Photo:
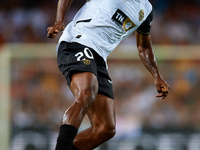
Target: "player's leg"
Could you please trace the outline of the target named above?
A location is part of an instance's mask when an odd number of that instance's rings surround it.
[[[75,98],[74,102],[66,111],[63,117],[62,123],[59,134],[56,147],[56,150],[70,150],[71,147],[73,143],[74,137],[75,137],[77,133],[77,129],[78,129],[84,117],[91,105],[94,101],[98,91],[98,84],[96,76],[93,73],[87,72],[83,73],[77,73],[72,75],[71,81],[70,88]]]
[[[114,136],[115,134],[115,123],[116,125],[115,118],[115,111],[114,100],[106,96],[98,94],[94,102],[89,109],[87,114],[89,118],[91,123],[91,127],[77,134],[76,138],[75,136],[74,144],[78,149],[79,150],[91,150],[95,148],[104,142],[108,140]],[[72,149],[75,150],[75,149],[76,148]]]
[[[77,128],[79,128],[83,118],[87,112],[89,108],[94,101],[98,91],[98,84],[96,76],[93,73],[87,72],[83,73],[77,73],[73,75],[71,81],[70,88],[75,98],[75,99],[73,103],[66,111],[63,117],[62,124],[69,124],[74,126]]]

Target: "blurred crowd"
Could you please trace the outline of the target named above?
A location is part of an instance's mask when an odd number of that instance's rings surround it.
[[[0,3],[0,44],[4,42],[57,42],[57,38],[52,40],[46,38],[46,31],[47,27],[54,24],[57,4],[57,0],[37,0],[33,1],[21,0],[1,0]],[[200,38],[200,0],[162,0],[149,0],[153,4],[154,10],[154,19],[152,29],[153,40],[154,44],[200,44],[199,40]],[[78,0],[74,0],[71,8],[67,14],[65,20],[66,24],[70,22],[77,11],[84,3],[86,1]],[[127,40],[128,43],[133,41],[131,40]],[[132,36],[128,37],[132,39]]]

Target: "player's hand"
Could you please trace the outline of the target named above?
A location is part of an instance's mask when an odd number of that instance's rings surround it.
[[[55,38],[58,33],[64,30],[64,23],[60,23],[62,24],[56,24],[47,28],[47,37],[50,38]]]
[[[155,85],[157,88],[157,90],[159,94],[160,95],[156,95],[156,97],[161,97],[161,101],[162,100],[166,97],[167,97],[168,94],[170,90],[170,87],[169,86],[163,79],[160,78],[158,79],[155,80]]]

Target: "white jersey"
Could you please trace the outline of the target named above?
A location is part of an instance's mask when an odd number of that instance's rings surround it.
[[[60,38],[59,43],[62,41],[72,42],[76,42],[87,46],[92,48],[106,61],[107,57],[116,47],[121,41],[132,33],[145,21],[147,17],[152,11],[152,6],[148,0],[88,0],[84,5],[77,13],[72,21],[68,24]]]

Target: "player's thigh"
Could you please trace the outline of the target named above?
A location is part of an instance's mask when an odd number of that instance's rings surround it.
[[[94,98],[95,100],[96,95],[98,91],[98,83],[97,78],[93,73],[89,72],[80,72],[78,73],[74,73],[71,78],[70,88],[74,95],[76,97],[81,94],[81,90],[84,94],[91,95],[93,100]]]
[[[103,126],[104,128],[111,129],[111,130],[115,129],[116,122],[115,115],[115,101],[111,98],[104,95],[98,94],[94,102],[91,106],[87,114],[90,120],[92,127],[96,127],[98,128]]]

